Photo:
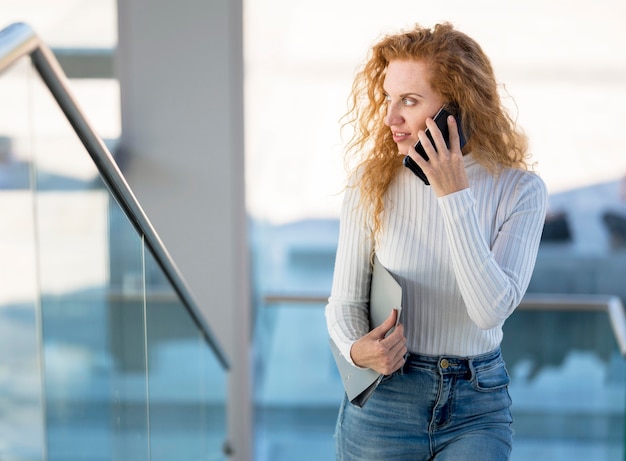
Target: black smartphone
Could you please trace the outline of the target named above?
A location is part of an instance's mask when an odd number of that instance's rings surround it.
[[[461,149],[466,143],[466,139],[461,128],[461,118],[459,110],[455,104],[449,104],[442,107],[433,118],[434,121],[441,132],[446,143],[446,147],[450,147],[449,132],[447,122],[448,115],[453,115],[457,123]],[[402,163],[408,168],[427,185],[431,185],[423,171],[411,157],[406,155]],[[418,154],[428,162],[429,158],[423,147],[421,141],[418,141],[414,148]],[[428,128],[424,131],[435,149],[435,144]]]

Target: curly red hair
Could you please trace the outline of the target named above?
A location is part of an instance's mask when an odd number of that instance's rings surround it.
[[[355,78],[349,100],[349,109],[344,118],[345,124],[354,126],[353,137],[348,145],[347,154],[357,156],[357,168],[360,174],[358,184],[361,191],[361,204],[369,210],[372,221],[373,236],[377,234],[381,225],[381,215],[384,210],[384,194],[403,163],[389,129],[384,123],[386,108],[383,83],[388,65],[392,60],[417,60],[427,63],[431,87],[446,101],[457,103],[462,114],[462,128],[468,136],[468,143],[463,150],[471,153],[476,160],[494,174],[502,167],[529,169],[527,161],[527,139],[502,105],[495,76],[489,59],[477,42],[448,23],[436,24],[432,29],[417,26],[405,32],[386,36],[373,46],[366,62]]]

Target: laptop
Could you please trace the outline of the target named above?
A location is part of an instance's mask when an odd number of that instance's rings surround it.
[[[370,327],[374,328],[384,322],[394,308],[398,310],[398,319],[399,319],[402,307],[402,289],[400,285],[375,256],[370,289]],[[353,365],[345,359],[332,339],[329,339],[331,350],[343,383],[348,399],[354,404],[360,407],[364,405],[384,376],[369,368],[360,368]]]

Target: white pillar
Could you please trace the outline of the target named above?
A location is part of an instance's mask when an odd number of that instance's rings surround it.
[[[188,283],[191,290],[231,361],[229,392],[229,434],[236,453],[233,459],[247,461],[252,460],[252,409],[250,391],[249,355],[251,328],[250,288],[244,186],[243,45],[242,0],[181,1],[155,0],[118,0],[119,41],[116,59],[116,75],[120,80],[122,116],[121,152],[129,162],[123,169],[130,185]]]

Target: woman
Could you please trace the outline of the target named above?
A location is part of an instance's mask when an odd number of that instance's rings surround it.
[[[337,460],[507,460],[511,454],[512,438],[508,374],[500,353],[502,325],[522,299],[532,275],[545,215],[547,197],[544,183],[527,165],[526,139],[502,107],[490,60],[474,40],[445,23],[430,29],[421,27],[386,37],[376,44],[354,83],[348,120],[356,128],[348,151],[359,155],[359,161],[350,178],[343,205],[332,291],[325,311],[329,333],[348,361],[359,367],[369,367],[386,376],[362,409],[344,399],[337,422]],[[368,303],[371,263],[374,253],[403,287],[403,307],[398,326],[386,337],[386,333],[396,324],[396,310],[383,324],[369,332]],[[448,117],[449,148],[432,118],[443,105],[458,106],[467,143],[461,150],[455,117]],[[423,171],[431,185],[427,185],[402,164],[408,154]],[[430,160],[417,156],[414,145],[420,140]],[[426,128],[433,134],[434,146],[425,135]]]

